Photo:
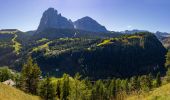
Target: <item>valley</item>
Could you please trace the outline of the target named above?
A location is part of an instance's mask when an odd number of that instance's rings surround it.
[[[0,99],[9,100],[84,100],[164,100],[169,99],[170,79],[170,34],[166,32],[152,32],[145,30],[140,30],[110,31],[104,26],[95,20],[88,16],[86,16],[74,21],[63,16],[55,8],[47,8],[42,15],[40,22],[37,29],[32,31],[23,32],[17,29],[4,29],[0,30]]]

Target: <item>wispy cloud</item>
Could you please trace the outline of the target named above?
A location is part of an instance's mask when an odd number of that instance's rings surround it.
[[[128,25],[127,28],[132,28],[132,26],[130,25]]]

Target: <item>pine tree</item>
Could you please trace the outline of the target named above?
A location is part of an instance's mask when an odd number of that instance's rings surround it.
[[[70,91],[69,100],[90,100],[91,94],[91,89],[90,91],[86,85],[84,80],[80,80],[81,76],[77,73],[72,81],[70,86],[71,90]]]
[[[166,57],[166,61],[165,65],[168,69],[170,66],[170,51],[168,51]]]
[[[99,81],[96,81],[95,86],[94,84],[92,92],[93,96],[92,99],[95,100],[107,100],[107,95],[105,86],[101,80],[97,80]]]
[[[166,74],[166,78],[167,82],[170,82],[170,68],[168,68]]]
[[[148,86],[149,90],[151,90],[153,86],[152,81],[153,83],[153,77],[151,73],[150,73],[148,77]]]
[[[56,90],[54,84],[51,83],[51,78],[47,76],[47,78],[41,83],[39,91],[40,91],[39,94],[43,99],[48,100],[54,100],[56,96]]]
[[[128,94],[129,90],[129,86],[127,78],[126,80],[122,80],[122,87],[124,92]]]
[[[57,81],[56,90],[56,94],[59,99],[60,99],[61,91],[61,81],[59,80]]]
[[[64,73],[62,82],[61,87],[61,97],[60,95],[61,99],[62,100],[68,100],[68,97],[70,93],[70,82],[69,77],[66,73],[65,75]]]
[[[162,86],[161,85],[162,83],[160,73],[161,72],[157,73],[156,80],[156,87]]]
[[[130,81],[131,83],[131,91],[133,92],[138,91],[139,87],[138,81],[138,77],[134,76],[135,77],[132,77]]]
[[[26,64],[25,63],[22,69],[21,75],[21,79],[22,77],[21,81],[23,89],[24,90],[27,92],[34,94],[37,94],[38,84],[40,79],[39,78],[41,74],[41,72],[39,66],[35,63],[33,63],[33,61],[31,57],[29,57]]]
[[[143,91],[147,91],[148,92],[151,88],[152,85],[151,80],[149,75],[143,75],[142,77],[141,75],[140,85],[141,83],[141,88]]]
[[[110,99],[114,99],[116,96],[116,83],[115,79],[112,79],[109,85],[108,90],[108,95]]]

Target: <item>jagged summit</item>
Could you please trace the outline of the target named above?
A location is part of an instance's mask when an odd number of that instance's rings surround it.
[[[76,29],[84,30],[94,32],[107,32],[106,28],[98,23],[98,22],[91,18],[92,17],[87,16],[85,17],[84,17],[80,19],[78,19],[78,20],[74,22],[74,24],[76,27]]]
[[[52,28],[59,29],[75,29],[87,31],[94,32],[107,32],[106,28],[90,17],[87,16],[80,19],[74,22],[71,21],[71,20],[64,17],[59,13],[58,12],[58,11],[53,8],[49,8],[44,12],[42,17],[38,28],[36,33],[38,33],[46,29]]]
[[[50,28],[65,29],[73,29],[74,27],[72,23],[73,22],[69,22],[71,21],[69,20],[61,15],[62,14],[57,13],[59,12],[53,8],[50,8],[48,9],[44,12],[40,22],[39,26],[37,30],[37,32],[40,32],[46,29]]]

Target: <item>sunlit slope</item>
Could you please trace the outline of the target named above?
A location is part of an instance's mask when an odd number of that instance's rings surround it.
[[[164,85],[159,88],[156,89],[148,93],[146,93],[142,95],[139,96],[138,94],[138,96],[136,95],[129,98],[126,100],[170,100],[170,83],[165,85]]]
[[[13,87],[8,86],[1,83],[0,84],[0,100],[39,100],[41,99],[37,96],[33,96],[25,93],[24,92],[17,89]]]

